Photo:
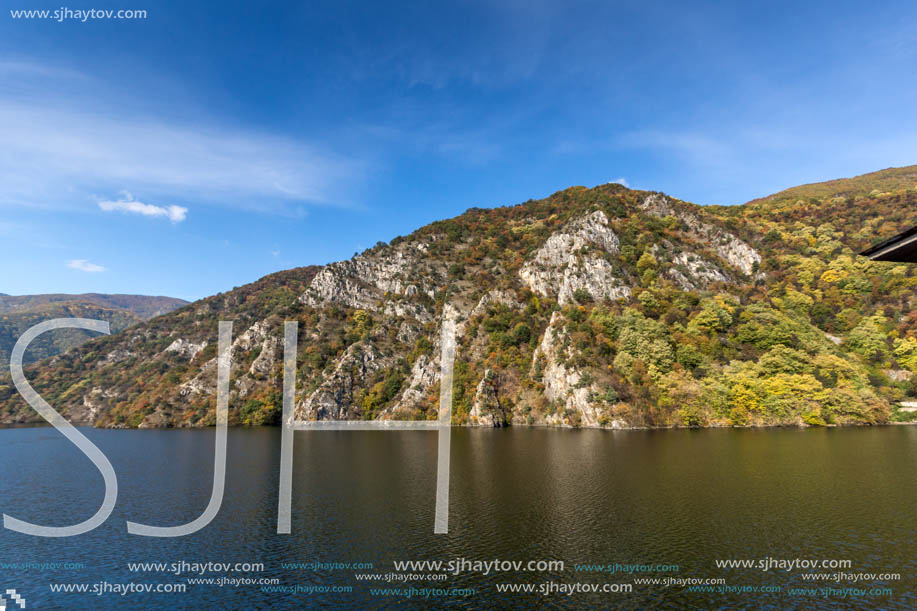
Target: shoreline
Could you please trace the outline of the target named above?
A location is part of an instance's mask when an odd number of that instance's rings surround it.
[[[817,430],[904,426],[917,426],[917,420],[912,421],[859,424],[829,424],[821,426],[785,424],[738,426],[681,427],[677,426],[657,427],[600,427],[535,424],[522,423],[497,427],[480,425],[452,424],[453,428],[494,430],[513,429],[549,429],[573,431],[577,430],[616,431],[667,431],[682,430],[686,431],[717,430],[755,430],[778,429]],[[204,430],[216,428],[214,426],[162,427],[97,427],[87,424],[72,424],[76,428],[83,428],[103,430],[163,431],[168,430]],[[48,422],[25,422],[23,423],[0,423],[0,430],[8,430],[24,428],[55,428]],[[281,425],[261,425],[257,426],[233,425],[229,429],[281,429]]]

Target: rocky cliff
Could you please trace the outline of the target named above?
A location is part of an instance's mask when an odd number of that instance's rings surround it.
[[[895,402],[917,392],[916,377],[884,374],[888,371],[917,371],[917,318],[912,313],[915,269],[859,260],[856,250],[917,220],[917,194],[912,188],[809,198],[775,208],[768,199],[736,207],[701,207],[661,194],[605,185],[593,189],[571,188],[541,200],[503,208],[473,209],[454,219],[438,222],[336,264],[284,271],[140,324],[114,337],[101,337],[29,368],[34,387],[52,404],[74,422],[112,427],[207,426],[214,418],[217,320],[234,320],[231,417],[232,424],[277,424],[281,410],[282,328],[284,320],[299,320],[296,414],[298,419],[435,419],[439,389],[439,330],[445,317],[457,322],[454,423],[481,426],[532,424],[618,428],[624,427],[874,423],[896,418]],[[33,421],[36,417],[16,394],[7,377],[0,379],[0,422]]]

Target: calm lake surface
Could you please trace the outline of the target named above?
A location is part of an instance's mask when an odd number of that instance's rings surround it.
[[[295,433],[292,535],[276,535],[280,429],[230,429],[226,493],[219,516],[204,530],[182,539],[150,539],[126,534],[125,520],[168,527],[196,519],[211,497],[214,430],[121,431],[80,429],[107,455],[119,475],[118,507],[104,525],[84,536],[43,540],[0,529],[0,562],[82,562],[83,570],[0,570],[0,589],[17,588],[32,608],[105,609],[417,608],[424,606],[470,608],[853,608],[917,609],[917,517],[917,426],[823,430],[583,431],[520,428],[504,430],[456,429],[452,432],[450,534],[433,535],[437,432],[307,431]],[[101,475],[86,457],[53,428],[0,429],[0,511],[43,526],[81,522],[96,512],[104,493]],[[259,585],[189,585],[187,594],[51,594],[49,583],[183,583],[193,575],[128,571],[127,562],[264,562],[261,573],[209,573],[206,577],[278,578],[284,585],[353,587],[350,593],[264,593]],[[357,581],[354,573],[392,573],[394,560],[564,560],[564,571],[464,573],[442,582],[389,583]],[[629,594],[536,595],[496,593],[497,583],[633,583],[634,578],[682,578],[724,578],[729,586],[781,586],[782,593],[706,593],[659,585],[635,585]],[[900,580],[878,579],[857,583],[803,580],[804,570],[719,569],[715,559],[850,559],[849,573],[899,573]],[[475,596],[423,599],[372,595],[370,588],[412,587],[474,588]],[[678,573],[575,572],[573,564],[675,564]],[[791,596],[789,588],[825,587],[892,588],[892,596]],[[291,570],[280,563],[373,563],[372,570]]]

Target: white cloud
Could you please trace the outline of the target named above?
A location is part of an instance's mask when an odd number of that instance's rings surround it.
[[[102,201],[98,202],[99,207],[104,211],[120,211],[139,214],[151,217],[166,217],[174,223],[184,221],[187,215],[188,209],[184,207],[175,205],[163,206],[159,206],[145,203],[135,200],[131,194],[125,191],[122,196],[118,201]]]
[[[607,184],[619,184],[625,187],[629,187],[629,184],[625,178],[621,177],[610,181],[609,180]]]
[[[92,263],[90,261],[83,259],[75,259],[70,261],[66,264],[68,268],[74,269],[85,272],[94,273],[105,271],[105,267]]]

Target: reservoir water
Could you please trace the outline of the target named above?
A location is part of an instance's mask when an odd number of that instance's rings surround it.
[[[230,429],[226,492],[219,514],[209,526],[194,535],[168,540],[128,535],[125,520],[161,526],[184,524],[201,514],[211,495],[214,430],[81,430],[108,456],[119,478],[118,504],[107,522],[91,533],[66,539],[40,539],[0,529],[0,589],[14,588],[36,609],[189,609],[410,608],[427,606],[461,608],[644,608],[917,609],[917,477],[917,426],[834,429],[609,431],[524,428],[452,430],[449,534],[433,535],[437,446],[437,432],[296,431],[291,535],[276,535],[280,429]],[[96,512],[104,493],[102,477],[89,460],[52,427],[0,429],[0,511],[43,526],[81,522]],[[395,561],[564,561],[564,570],[463,572],[443,580],[391,581]],[[51,584],[102,584],[187,583],[186,593],[52,593]],[[130,570],[129,563],[183,563],[263,563],[261,571],[217,571],[199,575],[167,570]],[[722,568],[717,560],[785,560],[849,561],[847,568]],[[547,584],[631,584],[631,592],[610,592],[538,593]],[[300,592],[269,592],[260,584],[187,584],[197,577],[270,580]],[[393,595],[379,590],[408,587],[474,589],[474,595]],[[683,580],[723,580],[722,591],[634,581],[665,577]],[[858,581],[805,578],[814,573],[867,574]],[[82,568],[2,568],[4,564],[73,564]],[[497,591],[507,584],[534,584],[535,593]],[[891,594],[840,593],[843,588],[868,590],[887,588]],[[631,568],[578,570],[575,565],[617,565]],[[831,587],[839,594],[805,594],[801,589]],[[284,563],[324,563],[313,568],[283,568]],[[333,568],[348,563],[372,564],[372,569]]]

